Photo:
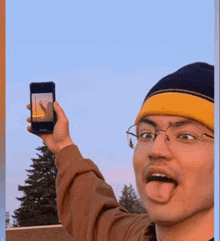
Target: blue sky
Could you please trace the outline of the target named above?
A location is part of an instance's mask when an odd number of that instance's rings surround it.
[[[214,1],[161,1],[149,1],[143,0],[135,1],[61,1],[14,1],[8,0],[6,4],[6,104],[6,137],[6,209],[12,213],[21,203],[15,199],[24,193],[16,191],[18,184],[23,185],[26,178],[26,171],[32,163],[31,158],[37,157],[35,148],[42,145],[42,140],[26,131],[26,119],[29,115],[26,105],[29,101],[29,82],[54,81],[56,85],[56,97],[69,119],[72,139],[79,147],[83,155],[93,160],[103,173],[107,181],[112,185],[117,197],[119,196],[124,183],[135,185],[134,176],[132,168],[132,150],[127,146],[125,133],[128,127],[133,124],[135,118],[148,91],[159,79],[185,65],[197,61],[203,61],[214,64]]]

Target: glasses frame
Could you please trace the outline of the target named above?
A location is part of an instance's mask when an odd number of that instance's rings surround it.
[[[130,138],[129,140],[129,135],[132,135],[136,137],[137,139],[137,144],[138,142],[138,136],[131,132],[130,131],[131,128],[135,126],[138,126],[138,124],[133,124],[135,125],[130,126],[126,132],[127,136],[127,142],[129,147],[133,149],[135,149],[135,147],[132,147],[129,142]],[[153,126],[151,126],[155,129],[155,137],[154,137],[153,141],[155,141],[155,140],[158,135],[159,134],[156,134],[157,133],[162,131],[165,132],[165,135],[168,142],[170,139],[168,135],[166,133],[168,128],[172,127],[170,126],[175,126],[173,125],[169,125],[165,130],[161,129],[157,129]],[[202,130],[198,127],[197,126],[195,127],[201,130],[201,136],[199,140],[201,140],[203,135],[204,135],[210,138],[214,139],[214,137],[204,132],[202,132]]]

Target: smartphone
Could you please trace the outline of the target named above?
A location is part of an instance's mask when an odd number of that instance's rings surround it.
[[[53,104],[55,100],[55,83],[53,82],[33,82],[31,83],[30,84],[30,92],[31,114],[31,124],[32,132],[37,134],[45,133],[49,133],[53,132],[54,128],[57,118],[56,119],[56,114],[53,108]]]

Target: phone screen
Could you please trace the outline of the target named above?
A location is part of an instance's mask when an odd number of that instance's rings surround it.
[[[53,112],[53,94],[51,93],[35,93],[33,94],[32,95],[32,121],[35,122],[49,122],[54,121]]]
[[[53,109],[53,104],[55,100],[55,84],[52,82],[43,82],[39,83],[31,83],[30,86],[30,91],[31,97],[30,95],[31,111],[31,124],[32,132],[37,133],[46,133],[53,132],[54,126],[56,122],[56,115]]]

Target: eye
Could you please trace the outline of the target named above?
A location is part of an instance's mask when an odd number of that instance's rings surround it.
[[[185,133],[181,134],[180,133],[177,137],[178,139],[185,140],[193,140],[197,139],[194,135]]]
[[[150,132],[145,132],[141,134],[140,134],[139,138],[141,139],[139,140],[153,140],[155,136],[154,133]]]

